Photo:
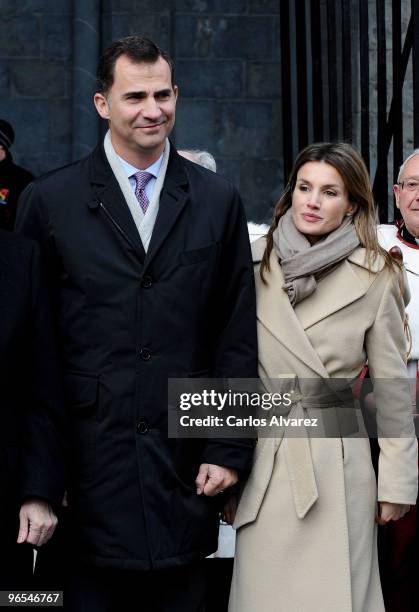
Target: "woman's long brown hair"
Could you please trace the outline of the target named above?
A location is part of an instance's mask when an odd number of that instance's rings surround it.
[[[291,206],[293,193],[299,169],[306,163],[312,161],[321,161],[332,165],[339,173],[346,187],[350,201],[358,205],[353,217],[355,228],[360,241],[360,245],[366,249],[367,262],[371,265],[378,254],[384,258],[386,265],[392,269],[397,265],[388,253],[379,245],[377,235],[377,212],[373,197],[368,171],[361,157],[353,147],[346,143],[316,143],[308,146],[301,151],[296,159],[284,191],[274,210],[273,220],[267,235],[267,243],[261,264],[260,271],[262,281],[266,284],[265,273],[270,271],[269,259],[273,246],[273,234],[280,219]]]

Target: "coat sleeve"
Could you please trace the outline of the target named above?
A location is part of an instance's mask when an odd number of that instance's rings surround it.
[[[366,348],[370,374],[373,381],[375,402],[377,409],[377,421],[380,449],[378,477],[378,501],[411,504],[416,504],[418,481],[418,451],[413,422],[409,382],[405,362],[407,351],[407,344],[403,326],[405,314],[400,284],[402,274],[398,272],[390,273],[385,269],[380,273],[388,276],[374,322],[366,335]]]
[[[40,247],[42,262],[42,267],[45,277],[45,288],[48,294],[48,298],[50,302],[54,328],[56,328],[58,324],[55,318],[59,312],[58,305],[59,301],[58,296],[57,279],[59,276],[59,264],[56,252],[54,239],[50,230],[50,222],[43,201],[42,189],[38,180],[28,185],[19,198],[18,211],[15,226],[15,232],[33,240],[37,242]]]
[[[39,247],[34,244],[31,260],[31,293],[29,335],[27,342],[28,357],[27,361],[30,365],[28,380],[31,388],[27,395],[31,400],[26,409],[25,419],[21,495],[22,499],[30,497],[42,498],[57,506],[61,505],[64,492],[65,453],[63,433],[65,429],[64,420],[64,404],[60,380],[50,308],[45,282],[44,271],[41,265]]]
[[[214,376],[219,379],[238,378],[257,378],[257,354],[256,309],[253,266],[246,220],[242,204],[238,192],[234,189],[232,193],[232,201],[221,247],[220,262],[220,273],[214,298],[213,354],[214,356],[213,371]],[[254,444],[251,439],[215,439],[207,441],[201,461],[233,468],[245,473],[250,470]]]
[[[31,182],[22,193],[19,199],[18,210],[15,226],[15,232],[36,241],[40,245],[43,258],[43,262],[44,266],[50,265],[53,260],[53,241],[49,233],[49,223],[47,215],[43,205],[41,189],[38,182]]]

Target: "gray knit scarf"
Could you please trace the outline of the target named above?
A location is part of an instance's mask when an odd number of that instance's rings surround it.
[[[291,208],[280,219],[278,225],[273,234],[274,249],[280,261],[285,282],[282,288],[287,291],[292,307],[314,292],[317,286],[317,281],[322,274],[350,255],[359,245],[359,240],[353,222],[352,216],[346,217],[338,228],[312,246],[305,236],[298,231],[293,222]]]

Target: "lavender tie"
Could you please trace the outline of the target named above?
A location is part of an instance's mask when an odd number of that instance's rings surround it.
[[[136,181],[135,194],[143,212],[145,214],[149,205],[149,200],[145,191],[145,187],[152,178],[154,178],[152,174],[147,172],[139,171],[133,175]]]

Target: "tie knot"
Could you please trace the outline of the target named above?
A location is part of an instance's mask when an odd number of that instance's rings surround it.
[[[143,171],[139,171],[133,175],[136,181],[137,190],[144,189],[148,182],[153,178],[153,174]]]

